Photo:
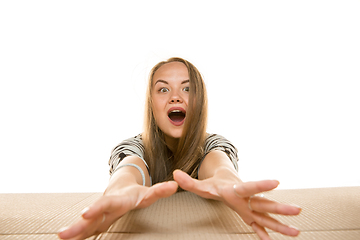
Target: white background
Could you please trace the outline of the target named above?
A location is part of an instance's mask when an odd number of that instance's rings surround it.
[[[239,172],[242,180],[278,179],[281,183],[279,189],[348,186],[359,186],[360,130],[360,1],[327,1],[153,1],[0,1],[0,102],[1,106],[0,129],[0,192],[100,192],[104,190],[109,179],[107,162],[112,148],[126,138],[135,136],[142,131],[145,86],[150,68],[159,61],[175,56],[183,57],[197,66],[206,81],[209,98],[209,132],[221,134],[233,142],[239,150]]]

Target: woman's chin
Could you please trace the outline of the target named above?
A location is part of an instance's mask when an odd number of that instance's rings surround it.
[[[176,139],[180,139],[182,135],[182,129],[176,129],[178,130],[170,131],[167,133],[164,134],[169,138]]]

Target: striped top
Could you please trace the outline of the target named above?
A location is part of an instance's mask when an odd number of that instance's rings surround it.
[[[111,155],[109,160],[110,172],[110,176],[121,161],[127,156],[136,156],[142,159],[148,170],[150,175],[149,167],[144,158],[144,153],[145,149],[143,143],[141,134],[137,135],[137,136],[127,139],[123,141],[112,150]],[[220,150],[226,153],[229,158],[232,162],[236,170],[238,170],[238,166],[237,162],[238,162],[237,150],[235,146],[228,140],[222,136],[217,134],[207,134],[207,137],[205,141],[204,151],[205,153],[201,161],[202,161],[209,152],[213,150]]]

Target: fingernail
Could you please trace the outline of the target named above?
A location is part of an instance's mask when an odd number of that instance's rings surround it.
[[[300,230],[296,227],[291,225],[289,227],[298,231]]]
[[[63,232],[69,228],[67,227],[63,227],[58,231],[59,233]]]
[[[289,204],[292,206],[297,208],[301,210],[302,208],[299,206],[295,204]]]
[[[87,207],[85,208],[81,211],[81,215],[85,214],[85,213],[91,208]]]
[[[253,222],[249,225],[256,231],[257,231],[257,224],[256,226],[255,222]]]

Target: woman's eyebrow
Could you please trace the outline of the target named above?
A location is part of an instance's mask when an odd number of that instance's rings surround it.
[[[184,80],[186,81],[181,82],[181,84],[184,84],[189,82],[189,80]]]
[[[169,84],[167,81],[159,79],[160,80],[157,80],[155,84],[153,85],[155,85],[160,82],[166,84],[170,85]],[[180,83],[183,84],[184,84],[189,82],[189,80],[185,80]]]
[[[163,83],[168,84],[168,82],[164,80],[158,79],[160,80],[157,80],[155,84],[153,85],[155,85],[160,82]]]

